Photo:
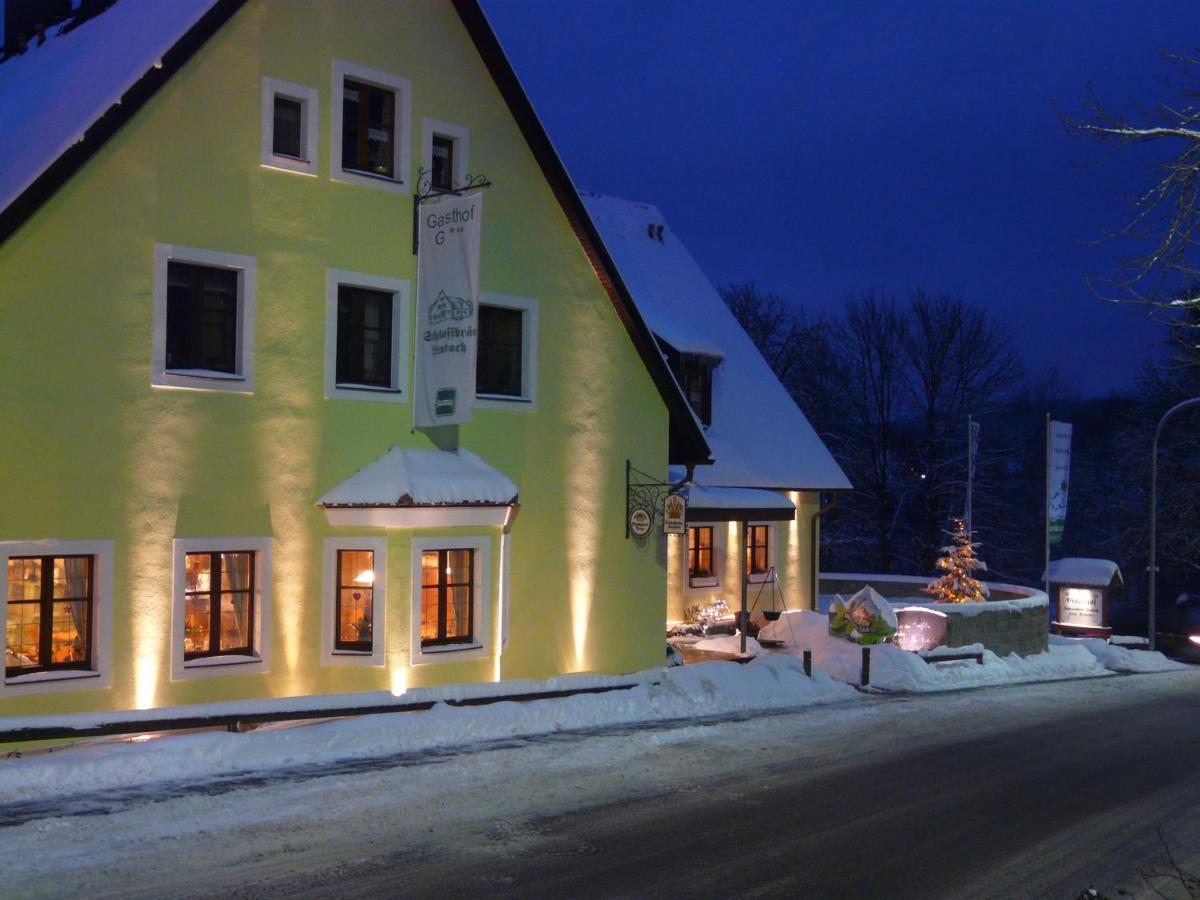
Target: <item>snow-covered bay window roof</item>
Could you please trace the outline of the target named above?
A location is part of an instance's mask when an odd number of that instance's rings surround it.
[[[324,494],[317,503],[324,508],[331,524],[392,527],[430,527],[464,525],[503,525],[518,499],[518,488],[512,481],[473,453],[461,448],[449,451],[404,448],[393,445],[387,452]]]
[[[709,487],[693,483],[687,487],[688,503],[687,516],[688,522],[763,521],[792,521],[795,517],[795,504],[785,496],[769,490],[748,488],[721,488]]]

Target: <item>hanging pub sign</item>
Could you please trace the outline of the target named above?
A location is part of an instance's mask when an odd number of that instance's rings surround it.
[[[639,538],[645,537],[649,532],[652,526],[652,515],[643,507],[639,506],[634,508],[630,514],[629,521],[630,532],[635,536]]]
[[[413,420],[416,427],[460,424],[471,419],[475,397],[482,193],[467,195],[445,195],[420,204],[417,226],[419,231],[417,285],[417,343]]]
[[[686,499],[681,493],[668,493],[664,501],[664,534],[686,534]]]

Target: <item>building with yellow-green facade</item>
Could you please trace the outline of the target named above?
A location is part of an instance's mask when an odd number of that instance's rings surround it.
[[[626,462],[662,475],[709,461],[708,441],[474,0],[170,0],[120,0],[0,65],[0,327],[4,333],[0,388],[0,565],[8,574],[0,624],[6,643],[0,717],[157,708],[200,703],[412,688],[582,672],[621,673],[661,665],[670,552],[661,536],[643,542],[626,538]],[[415,311],[414,196],[419,178],[452,187],[485,174],[476,412],[466,424],[413,428]]]

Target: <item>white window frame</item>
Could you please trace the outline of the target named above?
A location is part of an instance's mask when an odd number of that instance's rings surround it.
[[[776,565],[776,544],[778,537],[777,522],[772,522],[757,521],[744,523],[741,539],[745,542],[750,527],[767,527],[768,533],[767,548],[768,552],[767,567],[768,571],[763,574],[746,574],[745,578],[749,584],[761,584],[769,581],[771,571]]]
[[[487,535],[466,537],[444,537],[414,538],[412,542],[411,579],[410,659],[413,665],[441,662],[451,662],[484,658],[490,655],[491,628],[490,623],[491,596],[489,575],[492,539]],[[421,639],[421,555],[425,550],[474,549],[474,583],[476,587],[472,600],[473,604],[474,641],[469,644],[423,647]]]
[[[262,82],[262,105],[261,124],[262,130],[261,153],[261,164],[267,168],[315,176],[318,171],[318,144],[319,94],[317,89],[280,79],[264,76]],[[275,154],[273,150],[274,142],[274,100],[277,95],[299,102],[301,106],[301,143],[305,158],[299,159]]]
[[[160,243],[155,243],[154,250],[152,348],[152,385],[160,387],[253,394],[256,273],[256,261],[254,257]],[[168,264],[172,261],[236,270],[238,274],[238,310],[237,373],[229,373],[203,370],[170,370],[166,366],[167,324],[167,280]]]
[[[335,58],[332,65],[331,128],[330,140],[331,176],[332,180],[399,193],[410,193],[411,93],[411,80],[374,69],[347,60]],[[346,78],[392,91],[396,94],[395,111],[395,133],[393,167],[394,179],[343,169],[342,156],[343,104],[343,85]]]
[[[453,184],[460,184],[469,173],[469,128],[428,118],[424,118],[422,124],[422,167],[426,173],[432,173],[433,137],[436,135],[448,138],[453,142],[453,150],[451,178]]]
[[[690,574],[690,562],[689,545],[690,533],[683,536],[683,575],[686,594],[710,594],[720,591],[723,572],[725,567],[726,539],[725,535],[728,530],[722,522],[696,522],[688,524],[689,533],[691,528],[708,527],[713,529],[713,559],[716,566],[716,577],[701,579],[693,583]]]
[[[324,553],[322,619],[322,664],[327,666],[350,665],[381,667],[385,665],[386,569],[387,541],[382,537],[342,537],[325,538]],[[344,550],[368,550],[374,554],[374,572],[372,614],[372,651],[362,651],[335,649],[336,627],[337,553]]]
[[[519,310],[523,313],[522,330],[522,393],[518,398],[501,395],[477,394],[476,405],[481,408],[533,412],[537,409],[538,359],[538,332],[539,328],[538,301],[532,298],[489,292],[480,292],[480,306],[492,306]]]
[[[272,539],[268,537],[224,537],[220,538],[173,538],[172,574],[171,677],[173,681],[205,677],[269,672],[272,606]],[[222,655],[184,660],[185,580],[186,554],[251,551],[255,553],[254,632],[254,655]]]
[[[407,280],[337,269],[327,269],[326,278],[325,399],[350,399],[391,402],[405,402],[409,399],[408,384],[410,311],[411,285]],[[392,385],[386,389],[363,385],[339,385],[336,380],[337,366],[337,315],[338,289],[341,284],[388,292],[393,294],[392,323]]]
[[[113,552],[114,543],[110,540],[66,540],[48,539],[32,541],[0,541],[0,571],[6,574],[10,557],[87,555],[93,557],[91,626],[92,669],[46,671],[6,677],[0,681],[0,697],[68,691],[91,690],[109,688],[112,682]],[[0,639],[7,639],[7,587],[0,605]]]

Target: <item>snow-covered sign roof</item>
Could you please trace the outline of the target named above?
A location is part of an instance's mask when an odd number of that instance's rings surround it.
[[[162,57],[214,4],[214,0],[119,0],[107,11],[63,35],[59,25],[49,29],[46,42],[0,64],[0,202],[0,211],[6,208],[67,150],[82,139],[87,130],[148,71],[161,64]]]
[[[653,332],[677,350],[719,357],[723,360],[713,373],[712,424],[705,429],[705,435],[716,463],[697,470],[698,479],[710,486],[791,489],[848,489],[851,485],[842,470],[685,247],[655,206],[584,192],[585,205],[634,300]]]
[[[512,481],[474,454],[462,448],[452,451],[401,448],[394,444],[386,453],[355,473],[321,497],[317,505],[327,507],[379,507],[505,505],[516,502],[518,488]]]
[[[1123,584],[1123,579],[1118,565],[1110,560],[1091,558],[1065,558],[1051,561],[1049,565],[1049,581],[1055,583],[1072,584],[1101,587],[1107,587],[1116,579],[1116,584]],[[1047,574],[1043,571],[1043,582]]]

